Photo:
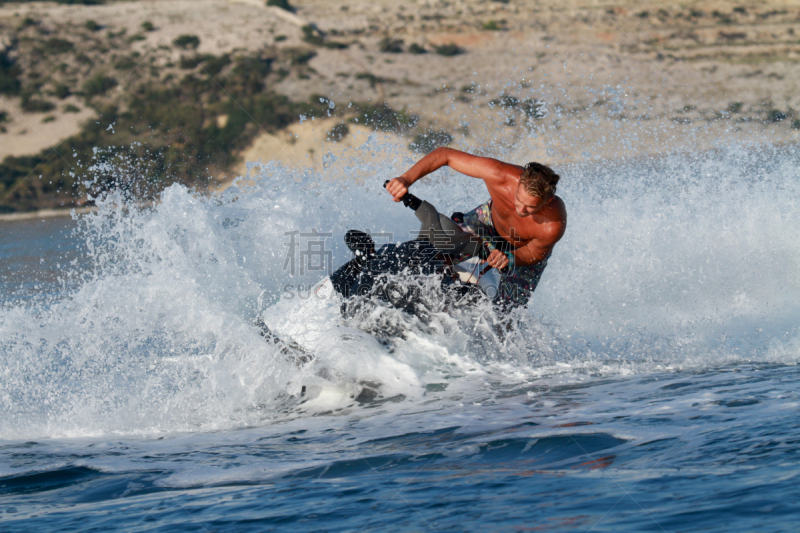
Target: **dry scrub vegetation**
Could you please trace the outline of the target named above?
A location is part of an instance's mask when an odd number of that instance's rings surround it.
[[[80,177],[99,157],[141,174],[142,194],[151,194],[175,180],[202,189],[234,176],[243,157],[285,157],[281,142],[297,142],[297,136],[275,137],[302,116],[327,118],[323,147],[306,149],[317,156],[329,146],[343,142],[357,126],[401,135],[401,145],[420,154],[444,143],[499,156],[544,158],[552,162],[712,147],[725,140],[784,142],[796,140],[800,132],[800,6],[790,1],[693,2],[509,0],[344,0],[245,0],[97,2],[0,2],[0,188],[0,209],[18,210],[77,205],[86,199]],[[273,148],[260,154],[247,151],[268,135]],[[98,186],[115,187],[115,177],[110,174]],[[321,157],[309,157],[306,164],[319,165]]]

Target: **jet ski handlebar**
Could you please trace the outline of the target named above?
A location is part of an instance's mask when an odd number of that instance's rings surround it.
[[[417,197],[407,192],[401,199],[401,200],[405,206],[410,208],[415,211],[419,208],[423,201]],[[388,188],[387,187],[390,181],[389,179],[384,182],[384,188]]]
[[[411,208],[422,223],[422,229],[421,234],[429,234],[428,239],[433,243],[438,242],[437,235],[447,234],[451,236],[450,242],[441,251],[453,253],[456,249],[468,256],[476,256],[483,260],[487,260],[491,252],[486,241],[476,242],[474,234],[466,232],[448,217],[438,213],[432,205],[407,192],[401,199],[405,206]],[[386,189],[390,180],[386,180],[383,187]],[[499,271],[503,273],[507,272],[507,268]]]

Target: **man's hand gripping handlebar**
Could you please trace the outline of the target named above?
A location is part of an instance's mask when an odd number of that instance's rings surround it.
[[[422,201],[415,196],[409,193],[407,186],[400,179],[396,178],[392,180],[386,180],[384,183],[384,188],[394,196],[394,201],[398,202],[402,201],[405,206],[410,208],[415,211],[416,211]]]
[[[491,250],[485,241],[479,252],[478,257],[483,260],[486,261],[488,266],[496,268],[501,273],[505,274],[508,270],[509,260],[506,254],[497,249]]]
[[[387,180],[384,184],[384,186],[389,193],[393,196],[395,202],[400,202],[404,195],[408,194],[408,189],[410,185],[403,177],[397,177],[390,180]]]

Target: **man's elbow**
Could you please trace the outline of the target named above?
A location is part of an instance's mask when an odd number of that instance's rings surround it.
[[[429,154],[438,160],[442,161],[444,165],[449,165],[452,155],[458,151],[444,146],[439,146]]]

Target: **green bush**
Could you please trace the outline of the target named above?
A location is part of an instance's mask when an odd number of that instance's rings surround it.
[[[71,95],[71,90],[67,85],[59,83],[54,86],[53,95],[62,100],[66,98]]]
[[[181,56],[179,63],[179,68],[186,70],[193,69],[203,63],[202,71],[207,74],[213,76],[217,74],[227,65],[231,63],[230,57],[226,54],[221,56],[215,56],[212,54],[197,54],[191,57],[187,56]]]
[[[355,79],[360,79],[367,80],[369,83],[371,88],[373,88],[378,84],[376,83],[381,83],[387,80],[367,72],[363,72],[355,74]]]
[[[413,54],[422,54],[427,53],[427,50],[423,46],[416,43],[413,43],[409,46],[408,51]]]
[[[93,65],[93,60],[88,56],[82,53],[78,53],[74,56],[76,61],[80,64],[89,65]]]
[[[0,124],[7,122],[10,122],[10,120],[6,111],[0,111]]]
[[[57,3],[62,4],[74,5],[78,4],[89,5],[101,5],[105,3],[105,0],[56,0]]]
[[[728,105],[727,111],[730,113],[738,113],[742,110],[743,106],[743,102],[734,102]]]
[[[711,15],[719,19],[718,22],[720,24],[733,24],[734,20],[729,16],[731,15],[715,10],[714,10]]]
[[[155,30],[155,27],[152,22],[148,21],[146,21],[142,23],[140,27],[146,32],[150,32]]]
[[[502,93],[499,97],[494,99],[489,102],[490,106],[499,106],[504,109],[509,109],[518,107],[520,104],[520,100],[514,96],[503,94]]]
[[[226,66],[231,63],[231,59],[226,53],[221,56],[215,56],[211,55],[207,56],[203,69],[208,75],[215,76]],[[267,73],[269,70],[268,65],[267,67]]]
[[[334,142],[338,142],[345,138],[349,133],[349,126],[345,123],[341,123],[336,125],[327,132],[327,140]]]
[[[546,117],[548,115],[545,101],[529,98],[522,101],[520,107],[527,117],[533,119],[540,120]]]
[[[316,56],[316,52],[312,50],[305,48],[286,48],[285,52],[289,58],[292,65],[300,65],[307,64],[312,58]]]
[[[800,130],[800,119],[795,119],[791,124],[792,129],[799,130]]]
[[[127,32],[127,28],[123,28],[117,32],[114,32],[110,30],[106,32],[106,37],[109,39],[115,39],[124,36]],[[114,44],[111,45],[114,46]]]
[[[306,25],[301,28],[303,35],[302,40],[313,45],[320,46],[324,44],[324,40],[321,34],[318,29],[311,25]]]
[[[96,74],[85,81],[83,85],[83,93],[88,98],[104,94],[109,90],[115,87],[118,83],[116,79],[102,74]]]
[[[74,47],[73,43],[67,40],[55,37],[51,37],[45,42],[43,46],[43,50],[46,54],[53,55],[62,54],[71,51]]]
[[[51,102],[42,99],[26,96],[22,97],[22,108],[25,112],[36,113],[47,112],[53,110],[56,106]]]
[[[287,40],[287,36],[285,35],[277,35],[274,37],[274,41],[277,42],[281,42]]]
[[[356,123],[363,124],[375,130],[399,133],[405,133],[417,126],[419,120],[419,116],[414,114],[409,114],[403,110],[399,111],[392,109],[387,103],[374,104],[354,103],[354,109],[359,114],[350,121]]]
[[[134,68],[137,64],[133,58],[125,56],[117,60],[114,64],[114,68],[118,70],[130,70]]]
[[[278,7],[287,11],[294,12],[294,8],[290,4],[288,0],[267,0],[266,3],[267,6],[271,6]]]
[[[0,94],[7,94],[14,95],[19,94],[21,87],[21,83],[19,79],[20,71],[14,62],[9,58],[5,52],[0,52]]]
[[[498,22],[493,20],[488,21],[482,25],[482,29],[488,31],[498,31],[502,29],[499,23]]]
[[[66,104],[61,110],[65,113],[76,113],[80,112],[80,108],[72,104]]]
[[[403,53],[403,48],[404,42],[400,39],[393,39],[387,36],[381,39],[379,43],[379,51],[383,53]]]
[[[787,119],[789,116],[788,114],[775,109],[767,111],[767,116],[766,120],[770,123],[777,123]]]
[[[430,153],[435,149],[442,146],[446,146],[452,143],[453,139],[452,135],[444,131],[438,131],[430,130],[427,132],[417,134],[414,139],[409,145],[410,150],[420,153]]]
[[[224,82],[225,87],[234,94],[238,94],[250,96],[260,93],[264,87],[263,80],[271,72],[271,59],[253,56],[238,58],[230,76],[228,76]]]
[[[457,55],[464,53],[464,50],[455,44],[453,43],[450,43],[438,46],[434,46],[434,49],[437,54],[444,56],[449,57]]]
[[[181,56],[179,59],[178,66],[180,69],[187,70],[194,69],[199,64],[200,60],[199,56],[192,57],[188,56]]]
[[[186,50],[190,49],[194,50],[198,48],[200,43],[200,39],[195,35],[185,34],[181,35],[173,41],[174,45]]]
[[[53,122],[56,120],[55,116],[51,115],[44,117],[41,122],[44,123],[48,123]]]
[[[100,30],[103,28],[94,20],[90,19],[85,22],[85,28],[90,31],[95,32]]]

